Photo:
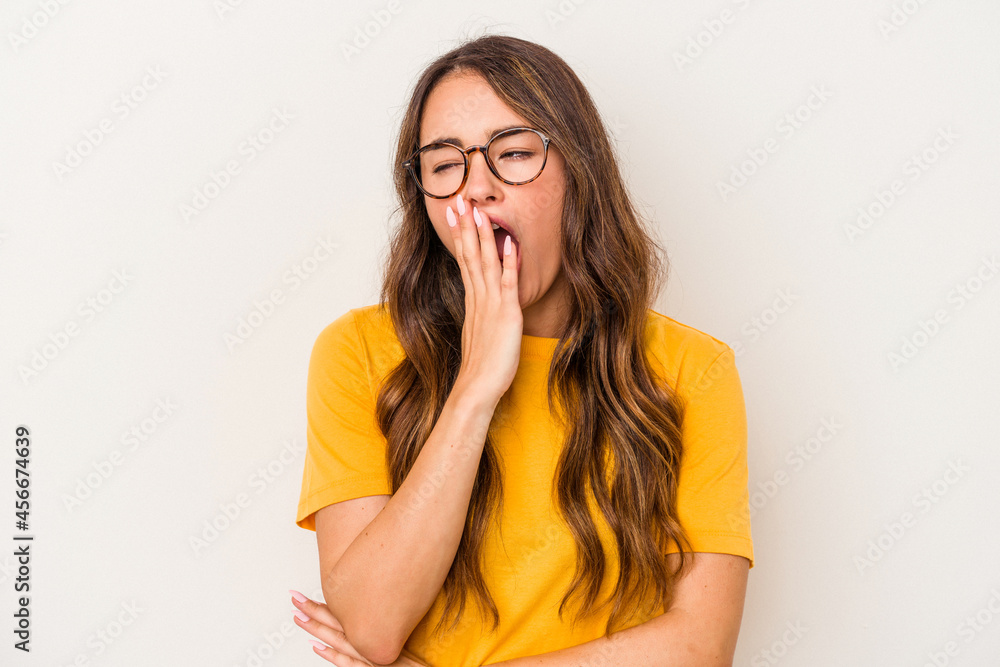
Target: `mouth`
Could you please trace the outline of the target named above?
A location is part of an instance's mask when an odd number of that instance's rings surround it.
[[[519,243],[516,236],[511,230],[509,226],[503,219],[491,215],[487,215],[493,229],[499,258],[502,264],[504,260],[503,251],[506,237],[511,237],[512,252],[515,256],[516,262],[516,270],[520,271],[521,263],[521,258],[519,250]]]

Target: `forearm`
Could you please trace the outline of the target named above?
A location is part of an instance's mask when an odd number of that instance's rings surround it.
[[[682,612],[671,611],[636,626],[579,645],[542,654],[493,663],[488,667],[605,667],[615,667],[619,665],[638,667],[731,667],[733,661],[724,652],[698,640],[699,634],[693,620]]]
[[[381,511],[356,538],[323,581],[324,594],[329,608],[340,621],[349,640],[364,654],[388,656],[386,647],[399,648],[428,610],[439,593],[456,554],[465,525],[471,494],[488,428],[496,405],[467,390],[464,385],[456,385],[406,478]]]

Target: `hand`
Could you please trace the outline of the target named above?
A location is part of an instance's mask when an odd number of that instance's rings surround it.
[[[298,626],[326,643],[326,647],[321,649],[318,642],[313,642],[315,653],[338,667],[355,667],[376,665],[359,654],[348,641],[341,625],[325,603],[320,603],[303,596],[304,601],[300,602],[294,597],[295,591],[292,598],[293,605],[310,620],[304,621],[297,615],[293,616]],[[427,667],[421,663],[407,657],[401,653],[397,660],[392,663],[390,667]]]
[[[507,391],[515,376],[520,359],[520,346],[523,329],[523,316],[520,304],[517,265],[518,247],[510,240],[510,255],[505,255],[502,265],[497,253],[495,237],[488,216],[468,207],[459,193],[457,198],[458,216],[449,205],[446,214],[455,245],[455,256],[460,268],[465,290],[465,320],[462,332],[462,358],[458,377],[474,388],[497,400]]]

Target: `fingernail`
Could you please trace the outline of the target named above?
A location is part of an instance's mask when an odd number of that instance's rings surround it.
[[[463,198],[461,194],[458,194],[457,199],[457,205],[458,211],[460,215],[464,215],[466,211],[466,207]]]
[[[477,227],[481,227],[482,223],[482,218],[481,218],[477,208],[475,206],[473,209],[473,214]]]
[[[300,611],[296,610],[294,615],[298,618],[303,622],[307,622],[311,619],[309,617]]]
[[[448,206],[446,210],[446,216],[449,226],[454,227],[457,222],[456,217],[451,207],[452,206]]]
[[[319,642],[313,640],[309,640],[311,644],[315,647],[320,650],[324,650],[328,647],[327,646]]]
[[[299,592],[295,590],[289,589],[289,592],[294,599],[299,602],[304,602],[308,599],[304,595]]]

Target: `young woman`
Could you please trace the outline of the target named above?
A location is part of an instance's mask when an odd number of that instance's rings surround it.
[[[308,448],[296,524],[316,532],[325,605],[292,591],[298,625],[317,638],[315,653],[340,666],[377,664],[453,666],[494,664],[732,665],[753,554],[749,520],[746,413],[733,350],[722,341],[651,310],[665,267],[627,194],[605,127],[585,87],[562,59],[537,44],[506,36],[485,36],[460,46],[431,63],[417,82],[399,132],[395,181],[403,215],[389,255],[380,304],[352,309],[322,330],[311,354],[307,388]]]

